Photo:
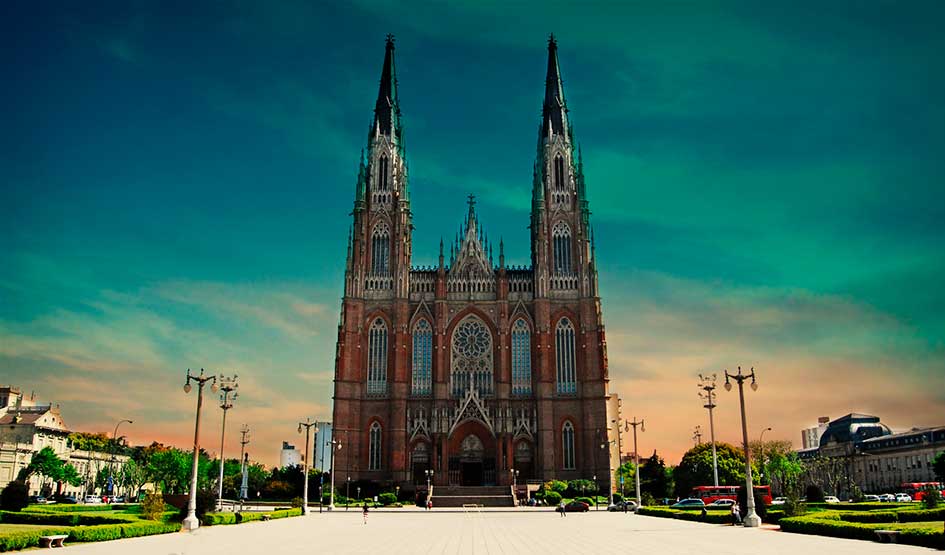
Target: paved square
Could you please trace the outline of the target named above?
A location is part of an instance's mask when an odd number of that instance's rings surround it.
[[[791,534],[768,529],[748,529],[688,522],[618,513],[594,512],[568,515],[565,519],[550,510],[531,509],[514,512],[485,511],[480,513],[410,510],[371,511],[365,526],[359,511],[340,511],[274,521],[202,528],[192,534],[182,533],[70,546],[68,552],[75,554],[209,555],[306,553],[411,554],[530,554],[643,553],[652,555],[673,554],[781,554],[866,555],[874,553],[888,555],[936,552],[925,548]]]

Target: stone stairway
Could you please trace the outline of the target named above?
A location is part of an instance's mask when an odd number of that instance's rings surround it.
[[[515,507],[510,486],[482,486],[478,487],[446,486],[434,486],[432,500],[434,508],[455,507],[461,507],[465,505],[480,505],[484,507]]]

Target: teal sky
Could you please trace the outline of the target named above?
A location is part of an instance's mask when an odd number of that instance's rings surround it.
[[[414,264],[434,264],[439,237],[451,237],[464,215],[466,194],[478,195],[480,218],[491,238],[504,237],[509,264],[527,264],[529,194],[543,89],[547,33],[556,33],[571,121],[583,150],[600,270],[613,385],[633,414],[648,418],[644,452],[656,448],[675,463],[704,417],[696,395],[695,374],[754,365],[762,387],[749,397],[751,426],[799,443],[799,430],[821,416],[872,411],[895,428],[945,424],[945,38],[941,3],[839,2],[533,3],[329,3],[13,2],[0,6],[0,379],[62,405],[65,421],[75,429],[108,430],[121,417],[137,420],[127,431],[133,441],[188,442],[194,399],[180,390],[187,367],[240,373],[242,395],[230,420],[256,429],[255,458],[273,464],[282,440],[295,440],[297,419],[330,416],[331,378],[347,235],[359,157],[371,119],[387,32],[394,33],[414,214]],[[734,395],[720,394],[719,439],[735,441],[739,430]],[[205,422],[219,426],[218,409]]]

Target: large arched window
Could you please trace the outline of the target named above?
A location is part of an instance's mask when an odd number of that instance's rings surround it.
[[[522,317],[514,322],[511,332],[512,395],[527,395],[531,394],[532,381],[531,376],[531,364],[530,331],[528,325]]]
[[[557,155],[554,160],[554,187],[555,191],[564,191],[565,189],[564,159],[559,155]]]
[[[382,429],[380,423],[376,421],[372,423],[370,428],[369,447],[369,453],[368,470],[381,470],[382,448]]]
[[[387,192],[389,189],[389,162],[386,155],[382,155],[379,160],[378,175],[378,190]]]
[[[454,328],[451,346],[451,390],[454,396],[462,397],[469,388],[476,389],[480,395],[491,395],[493,385],[493,347],[492,336],[487,326],[477,316],[469,315]]]
[[[414,326],[413,337],[412,394],[417,395],[429,395],[432,390],[432,329],[427,320],[421,320]]]
[[[554,270],[556,274],[568,274],[572,273],[571,253],[571,232],[569,227],[564,221],[559,221],[552,230],[553,242]]]
[[[372,250],[371,254],[372,258],[371,270],[374,275],[390,275],[390,269],[389,265],[390,255],[390,236],[389,229],[386,223],[381,223],[375,227],[372,236]]]
[[[575,330],[568,318],[562,318],[558,323],[556,329],[556,373],[557,393],[562,394],[576,394],[576,367],[575,344]]]
[[[570,421],[566,421],[562,428],[562,456],[563,468],[565,470],[572,470],[576,468],[575,461],[574,427]]]
[[[372,395],[385,395],[387,390],[388,331],[384,319],[378,318],[370,326],[368,343],[367,394]]]

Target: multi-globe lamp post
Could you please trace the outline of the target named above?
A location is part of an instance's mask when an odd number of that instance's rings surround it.
[[[731,380],[735,380],[738,384],[740,404],[743,441],[746,471],[746,497],[747,511],[743,521],[744,527],[759,527],[762,521],[755,511],[754,490],[751,469],[751,463],[748,439],[744,394],[744,382],[750,379],[750,386],[753,391],[757,390],[758,386],[753,368],[752,367],[749,374],[743,374],[741,367],[739,365],[737,374],[730,374],[725,370],[726,380],[724,386],[727,391],[731,391],[732,387]]]
[[[303,514],[308,516],[309,512],[308,496],[309,472],[310,436],[312,427],[317,438],[318,431],[317,422],[312,422],[308,417],[305,422],[298,423],[298,432],[301,433],[305,428],[305,450],[303,456]],[[318,501],[321,503],[321,499]]]
[[[196,515],[196,498],[198,479],[199,453],[199,441],[200,419],[204,386],[207,382],[211,382],[211,392],[215,393],[217,389],[217,377],[213,375],[206,376],[202,368],[199,375],[193,375],[188,368],[185,384],[183,388],[185,393],[189,393],[192,389],[191,382],[196,382],[198,389],[195,424],[192,470],[187,515],[182,523],[183,529],[189,531],[196,530],[201,525]]]
[[[335,470],[334,461],[335,451],[342,449],[342,442],[332,439],[326,442],[326,447],[329,447],[330,451],[330,466],[331,470],[330,475],[330,483],[329,504],[328,509],[333,511],[335,507],[334,502],[335,476]],[[397,488],[399,493],[399,485]]]
[[[637,440],[637,427],[639,426],[641,432],[645,432],[645,420],[643,419],[637,421],[635,416],[634,419],[626,424],[633,427],[634,449],[635,479],[635,487],[637,510],[642,506],[639,465],[639,454]]]
[[[717,375],[705,376],[699,373],[700,382],[698,386],[700,390],[699,396],[706,403],[703,405],[709,412],[710,428],[710,437],[713,465],[713,484],[716,488],[719,486],[718,471],[717,453],[714,432],[714,419],[713,410],[716,406],[715,401],[715,394]]]

